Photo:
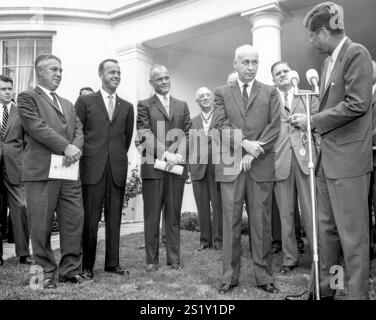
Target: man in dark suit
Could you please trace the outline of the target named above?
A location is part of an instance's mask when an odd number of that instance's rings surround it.
[[[189,156],[190,158],[189,164],[194,195],[198,212],[200,227],[200,245],[199,250],[203,250],[214,246],[215,250],[222,250],[222,207],[220,189],[220,184],[215,181],[215,166],[213,163],[213,155],[212,148],[214,143],[211,134],[212,130],[213,98],[212,92],[208,88],[202,87],[197,90],[196,95],[196,101],[201,109],[201,113],[192,119],[191,133],[189,138],[190,148]]]
[[[330,2],[324,2],[315,7],[305,16],[304,25],[309,33],[311,43],[320,53],[329,55],[323,65],[321,76],[319,112],[311,117],[312,127],[321,135],[320,154],[316,170],[317,180],[320,280],[321,299],[334,299],[335,289],[331,285],[331,268],[339,263],[341,248],[344,256],[349,299],[369,299],[369,228],[368,195],[372,165],[372,110],[371,106],[372,84],[372,67],[371,58],[366,48],[360,44],[354,43],[345,35],[342,7]],[[303,115],[293,115],[292,124],[300,129],[305,130],[307,125],[307,116]]]
[[[41,55],[36,58],[35,69],[38,84],[34,90],[22,92],[18,95],[17,104],[21,122],[26,132],[25,139],[27,143],[22,171],[26,189],[26,198],[27,210],[31,225],[31,239],[35,263],[44,269],[44,288],[52,289],[56,287],[56,277],[59,270],[59,280],[80,283],[85,280],[80,276],[82,257],[81,243],[83,222],[83,214],[81,184],[80,180],[49,179],[49,173],[52,154],[63,156],[63,165],[69,166],[79,160],[83,143],[82,125],[71,102],[57,95],[55,91],[60,85],[62,74],[61,60],[57,57],[52,55]],[[60,242],[61,260],[58,268],[55,260],[50,241],[53,218],[55,212],[57,213],[60,235]]]
[[[271,249],[271,206],[274,176],[274,164],[273,149],[278,137],[280,129],[280,110],[277,89],[259,82],[255,78],[258,67],[258,54],[255,48],[249,45],[238,47],[235,53],[234,66],[238,73],[238,80],[216,89],[214,103],[213,127],[219,129],[221,137],[221,161],[216,167],[216,180],[221,183],[223,214],[223,269],[222,284],[219,291],[225,294],[238,285],[240,266],[241,224],[243,208],[243,202],[246,201],[250,232],[250,249],[252,253],[256,285],[261,289],[270,293],[277,293],[278,289],[274,286],[271,265],[272,258]],[[233,153],[233,159],[228,158]]]
[[[375,246],[376,240],[376,226],[372,220],[375,219],[376,201],[376,62],[372,61],[373,70],[372,103],[372,135],[373,157],[373,172],[371,175],[371,180],[369,198],[369,208],[370,230],[370,258],[372,259],[376,258]],[[371,209],[373,205],[373,210]]]
[[[291,69],[287,62],[278,61],[272,65],[271,70],[273,81],[277,88],[280,101],[281,125],[281,130],[274,149],[275,155],[275,166],[276,182],[274,188],[275,197],[279,210],[281,224],[282,242],[282,249],[284,257],[283,266],[280,271],[283,274],[290,273],[299,263],[299,258],[296,237],[295,226],[296,208],[299,200],[302,218],[310,247],[312,253],[312,221],[310,188],[308,164],[309,160],[309,156],[307,141],[307,132],[299,130],[291,126],[290,122],[291,116],[295,113],[305,113],[307,107],[302,98],[294,97],[294,89],[290,83],[289,74]],[[310,106],[313,114],[317,112],[318,104],[316,98],[313,98]],[[315,163],[316,157],[315,148],[313,148],[313,160]]]
[[[0,103],[1,107],[0,112],[1,116],[0,145],[0,173],[2,181],[5,198],[9,206],[15,242],[16,254],[19,258],[20,263],[25,264],[31,264],[35,261],[31,260],[29,249],[29,228],[28,219],[26,213],[26,198],[24,186],[22,183],[22,168],[24,156],[24,134],[20,119],[18,114],[16,105],[12,102],[13,90],[13,80],[6,76],[0,74]]]
[[[102,83],[100,90],[92,94],[80,96],[75,105],[76,111],[83,125],[84,141],[83,157],[80,162],[81,176],[83,188],[83,198],[85,214],[83,238],[83,271],[89,278],[93,278],[93,270],[96,253],[98,225],[104,204],[104,211],[106,234],[105,271],[121,275],[130,273],[120,268],[119,261],[119,248],[121,220],[128,166],[128,159],[127,154],[132,138],[134,123],[134,113],[132,104],[121,98],[115,93],[121,79],[121,72],[117,60],[107,59],[100,63],[98,73]]]
[[[170,78],[167,68],[162,65],[153,65],[150,71],[150,83],[156,93],[149,98],[138,102],[137,129],[139,142],[142,147],[142,156],[141,175],[143,183],[142,191],[144,204],[144,224],[147,271],[157,271],[159,261],[159,225],[162,206],[164,207],[165,221],[167,265],[174,269],[180,269],[180,219],[182,200],[187,172],[187,167],[184,163],[187,146],[187,140],[191,124],[190,115],[187,103],[170,96]],[[166,171],[154,169],[155,159],[163,160],[167,162],[166,170],[171,170],[174,165],[179,164],[183,165],[184,171],[181,175]]]

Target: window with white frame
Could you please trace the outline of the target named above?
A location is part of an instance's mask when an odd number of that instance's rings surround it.
[[[13,79],[15,96],[22,91],[30,89],[34,87],[36,82],[34,68],[34,62],[36,57],[42,54],[51,54],[52,48],[52,38],[13,38],[1,39],[0,37],[0,74],[7,75]]]

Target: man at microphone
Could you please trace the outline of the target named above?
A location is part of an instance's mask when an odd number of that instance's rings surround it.
[[[306,113],[306,107],[304,99],[294,97],[294,88],[291,83],[289,75],[291,69],[287,62],[279,61],[272,65],[271,70],[273,81],[277,88],[279,94],[281,119],[281,129],[279,137],[274,147],[275,157],[275,168],[276,182],[274,188],[274,194],[279,210],[281,223],[282,243],[282,249],[284,258],[282,267],[279,273],[286,274],[293,270],[299,263],[299,257],[295,233],[295,209],[298,199],[300,204],[301,214],[310,247],[312,253],[312,219],[308,161],[308,142],[307,131],[303,131],[293,127],[290,125],[291,116],[296,113]],[[312,109],[312,113],[316,113],[318,108],[318,103],[317,98],[313,98],[311,103]],[[313,159],[316,159],[315,148],[313,151]]]
[[[334,299],[335,289],[331,285],[332,267],[338,265],[342,248],[344,258],[349,299],[369,299],[369,220],[367,199],[372,168],[372,112],[371,108],[372,66],[370,55],[365,47],[350,40],[345,34],[342,7],[330,2],[325,2],[314,7],[305,17],[304,24],[309,33],[310,43],[319,53],[328,55],[323,65],[321,76],[319,111],[310,118],[312,126],[321,136],[320,153],[316,171],[318,211],[319,254],[320,273],[319,282],[321,299]],[[297,128],[306,130],[308,118],[303,114],[292,116],[292,124]]]

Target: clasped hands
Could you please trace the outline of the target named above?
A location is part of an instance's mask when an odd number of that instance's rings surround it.
[[[69,144],[65,149],[64,151],[63,166],[68,167],[72,164],[79,160],[82,155],[82,153],[80,149],[76,146],[72,144]]]
[[[248,153],[244,155],[241,161],[240,166],[245,172],[249,170],[251,167],[252,161],[259,156],[264,153],[264,149],[260,146],[265,143],[263,143],[258,141],[252,141],[245,139],[242,141],[242,145],[243,149]]]
[[[167,163],[166,170],[168,171],[172,170],[173,166],[177,164],[183,163],[184,161],[184,159],[182,155],[169,152],[167,152],[165,156],[165,159]]]

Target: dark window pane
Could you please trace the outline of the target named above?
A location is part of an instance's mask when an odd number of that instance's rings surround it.
[[[3,65],[16,65],[17,61],[17,40],[4,40],[3,43],[3,55],[2,59]]]

